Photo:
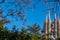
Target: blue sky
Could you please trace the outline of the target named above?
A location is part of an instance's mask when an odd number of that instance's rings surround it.
[[[32,9],[26,8],[24,10],[26,12],[26,19],[27,19],[27,23],[26,23],[27,25],[32,25],[36,23],[36,24],[39,24],[41,26],[41,28],[43,28],[43,26],[46,16],[48,14],[48,10],[47,9],[48,7],[51,7],[51,8],[54,7],[54,3],[50,3],[46,5],[45,3],[43,3],[43,1],[42,2],[39,2],[33,10]],[[6,13],[8,13],[8,9],[13,9],[14,11],[16,11],[16,9],[19,9],[19,7],[14,7],[14,5],[11,5],[11,4],[6,4],[5,2],[4,4],[0,4],[0,8],[4,9],[4,12],[3,13],[4,13],[4,15],[6,15]],[[8,28],[11,29],[13,25],[16,25],[19,30],[23,25],[22,25],[23,24],[22,21],[19,20],[19,21],[15,21],[8,24],[4,26],[7,26]],[[51,9],[51,19],[52,21],[55,20],[53,19],[54,16]],[[15,19],[9,16],[9,17],[7,17],[8,19],[13,20]],[[33,3],[38,1],[37,1],[34,0]],[[9,0],[6,0],[7,3]],[[8,6],[7,8],[6,6]],[[53,6],[51,7],[51,6]],[[60,15],[60,14],[59,14]]]

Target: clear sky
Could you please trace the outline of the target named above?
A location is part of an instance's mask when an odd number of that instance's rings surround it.
[[[26,19],[27,19],[27,23],[26,23],[27,25],[32,25],[36,23],[36,24],[39,24],[41,26],[41,28],[43,28],[43,25],[47,14],[48,14],[48,10],[47,9],[48,7],[51,7],[51,8],[54,7],[54,3],[50,3],[46,5],[43,1],[42,2],[38,2],[35,8],[32,10],[28,8],[26,8],[24,10],[26,12]],[[19,9],[19,7],[14,7],[14,5],[11,4],[3,3],[3,4],[0,4],[0,8],[4,9],[4,15],[6,15],[6,13],[8,13],[8,9],[10,9],[10,8],[13,9],[14,11],[16,11],[16,8]],[[12,28],[12,25],[16,25],[17,26],[17,28],[21,28],[22,25],[22,22],[20,20],[19,21],[16,21],[6,25],[4,25],[7,26],[10,29]],[[55,16],[53,14],[51,9],[51,20],[53,21],[53,17]],[[8,19],[10,19],[10,20],[14,20],[14,18],[11,17],[7,17]],[[6,0],[5,2],[12,1],[12,0]],[[34,2],[37,2],[36,0],[33,1],[33,4]],[[60,16],[60,13],[59,13]],[[6,6],[8,6],[6,7]],[[14,0],[13,0],[14,1]]]

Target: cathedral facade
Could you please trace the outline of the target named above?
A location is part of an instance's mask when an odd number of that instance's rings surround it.
[[[44,22],[44,28],[43,26],[44,31],[44,35],[47,39],[48,36],[50,39],[51,35],[55,38],[60,38],[60,24],[59,15],[57,18],[56,13],[55,11],[54,14],[54,21],[51,21],[50,14],[50,9],[48,12],[48,16],[47,14],[46,19]]]

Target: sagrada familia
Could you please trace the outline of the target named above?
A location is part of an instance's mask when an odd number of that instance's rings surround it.
[[[43,29],[44,31],[44,35],[47,39],[48,36],[50,39],[51,35],[55,38],[60,38],[60,24],[59,15],[57,18],[56,13],[55,11],[54,14],[54,21],[51,21],[50,16],[50,10],[48,10],[48,15],[46,16],[46,20],[44,21],[44,25]]]

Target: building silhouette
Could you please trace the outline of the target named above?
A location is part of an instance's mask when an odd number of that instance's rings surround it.
[[[60,22],[59,15],[57,18],[55,10],[54,12],[54,21],[51,21],[50,16],[50,10],[48,10],[48,15],[46,16],[46,20],[44,21],[44,25],[43,29],[44,37],[47,38],[47,37],[50,38],[51,36],[51,35],[55,38],[60,38]]]

